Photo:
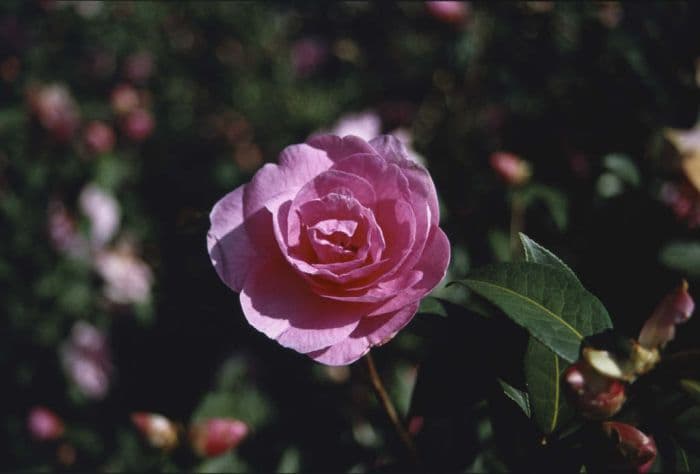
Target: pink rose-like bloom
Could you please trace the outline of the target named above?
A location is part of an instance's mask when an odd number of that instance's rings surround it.
[[[151,287],[153,283],[153,275],[150,267],[137,256],[134,251],[127,247],[114,250],[105,250],[98,253],[95,258],[95,268],[105,282],[104,295],[110,301],[116,304],[126,305],[144,303],[150,299]]]
[[[77,104],[67,88],[59,84],[48,84],[29,91],[29,101],[32,109],[42,126],[49,131],[56,140],[63,142],[68,141],[74,134],[78,127],[80,118]]]
[[[97,154],[107,153],[113,150],[116,138],[113,129],[105,123],[101,121],[92,121],[86,128],[84,132],[84,140],[90,151]]]
[[[380,136],[368,142],[355,136],[322,135],[282,150],[278,165],[268,163],[256,173],[251,182],[236,189],[217,202],[210,215],[211,225],[207,238],[210,257],[221,279],[233,290],[239,292],[243,312],[251,325],[279,343],[328,365],[346,365],[366,354],[371,347],[387,342],[412,319],[422,298],[444,278],[450,257],[449,241],[438,225],[439,213],[435,187],[426,169],[409,160],[404,145],[393,136]]]
[[[78,321],[72,329],[70,340],[61,347],[61,358],[67,374],[85,396],[95,399],[101,399],[107,394],[110,384],[110,379],[112,372],[112,366],[109,348],[107,342],[106,336],[95,327],[84,321]]]
[[[90,236],[92,244],[99,248],[108,243],[118,230],[120,223],[120,207],[118,202],[113,196],[102,189],[95,184],[88,184],[81,192],[79,199],[79,204],[82,211],[88,218],[90,222]]]
[[[141,108],[137,108],[126,116],[123,123],[124,132],[130,140],[139,142],[145,140],[152,132],[155,126],[155,122],[151,113],[146,110]]]
[[[31,409],[27,419],[27,428],[33,438],[39,441],[48,441],[57,439],[61,437],[65,430],[63,421],[52,411],[42,406],[36,406]]]

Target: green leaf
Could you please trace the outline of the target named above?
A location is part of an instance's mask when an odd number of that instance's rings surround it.
[[[549,265],[560,269],[568,273],[577,281],[579,281],[577,277],[570,267],[565,264],[562,260],[550,251],[533,240],[523,233],[519,233],[526,261]]]
[[[491,265],[471,272],[467,278],[459,282],[485,298],[498,307],[515,322],[523,327],[549,348],[570,363],[578,359],[580,344],[584,337],[598,333],[612,326],[607,310],[597,298],[582,287],[579,282],[567,272],[551,266],[532,262],[519,262]]]
[[[681,386],[686,393],[698,403],[700,403],[700,381],[696,380],[688,379],[683,379],[679,382]]]
[[[566,361],[550,350],[535,338],[531,337],[529,341],[525,357],[525,377],[534,419],[539,428],[545,433],[549,434],[571,419],[572,411],[562,392],[562,386],[561,382],[562,374],[568,365]]]
[[[498,381],[505,395],[513,401],[520,407],[527,417],[531,417],[531,412],[529,399],[527,393],[516,388],[512,386],[503,380],[499,379]]]
[[[672,269],[676,270],[693,277],[700,277],[700,241],[674,241],[663,247],[659,256],[660,261],[666,266]]]

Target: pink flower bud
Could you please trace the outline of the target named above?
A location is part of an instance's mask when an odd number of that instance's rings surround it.
[[[498,152],[491,155],[490,160],[491,167],[495,170],[499,177],[509,185],[516,186],[521,185],[527,182],[531,175],[531,170],[529,164],[516,155],[505,152]]]
[[[62,420],[52,411],[42,406],[35,406],[29,413],[27,421],[27,428],[33,438],[39,441],[47,441],[59,439],[63,434],[65,429]]]
[[[167,418],[160,414],[143,412],[136,412],[131,414],[131,420],[145,437],[150,445],[156,448],[168,451],[174,449],[178,443],[178,430],[176,425]]]
[[[607,436],[613,440],[616,445],[618,452],[627,464],[635,468],[637,472],[644,473],[649,471],[656,457],[657,451],[656,445],[654,439],[650,436],[646,435],[634,427],[625,423],[615,422],[604,422],[602,425],[603,430]]]
[[[51,84],[29,89],[29,103],[40,124],[58,141],[65,142],[72,138],[79,125],[79,111],[77,105],[74,100],[69,91],[65,86],[57,84]]]
[[[141,101],[138,92],[131,85],[125,84],[118,85],[112,92],[110,100],[112,108],[117,115],[124,115],[129,113],[139,107]]]
[[[585,361],[579,361],[568,368],[564,375],[564,380],[569,390],[570,396],[584,417],[592,419],[603,419],[611,417],[621,409],[626,399],[624,383],[601,375]]]
[[[134,141],[142,141],[148,137],[153,131],[155,124],[153,117],[147,110],[138,107],[137,109],[128,114],[123,125],[127,137]]]
[[[84,132],[84,141],[91,152],[97,154],[108,153],[113,149],[115,142],[115,135],[113,129],[108,125],[100,121],[92,121],[86,128]]]
[[[690,318],[694,310],[694,301],[688,292],[688,285],[687,281],[683,280],[678,288],[666,295],[655,309],[651,316],[645,323],[640,333],[639,339],[639,343],[643,346],[650,349],[661,348],[674,338],[675,334],[675,326],[685,322]]]
[[[468,16],[471,8],[467,2],[459,1],[426,1],[425,5],[429,13],[437,19],[444,22],[456,24],[465,21]]]
[[[200,456],[207,457],[214,457],[222,454],[237,447],[247,435],[249,430],[247,425],[243,422],[235,419],[219,418],[215,418],[206,421],[194,424],[191,428],[190,435],[193,448]]]

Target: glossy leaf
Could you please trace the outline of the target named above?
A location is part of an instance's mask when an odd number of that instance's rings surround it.
[[[526,416],[531,417],[531,411],[528,393],[518,389],[509,384],[503,380],[499,379],[498,381],[505,395],[519,406]]]
[[[700,277],[700,241],[674,241],[663,247],[659,256],[659,260],[666,266],[672,269],[692,277]]]
[[[526,261],[531,262],[549,265],[560,269],[568,273],[578,282],[578,278],[572,270],[558,257],[550,251],[533,240],[523,233],[518,233],[523,247],[524,255]]]
[[[551,433],[560,425],[571,418],[572,411],[563,393],[561,380],[568,363],[537,340],[531,336],[529,340],[524,362],[525,377],[534,419],[539,428],[545,433]],[[579,281],[573,271],[560,259],[553,253],[524,234],[519,233],[526,261],[549,265],[568,273],[574,280]]]
[[[688,379],[683,379],[679,382],[684,391],[698,403],[700,404],[700,381],[696,380]]]
[[[498,307],[515,322],[523,327],[550,349],[571,363],[578,358],[580,345],[584,337],[598,333],[612,326],[606,309],[596,297],[581,287],[580,283],[566,272],[548,265],[530,262],[494,264],[471,272],[468,277],[460,282]]]

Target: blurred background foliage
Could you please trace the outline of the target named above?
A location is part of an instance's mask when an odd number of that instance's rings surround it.
[[[249,179],[262,163],[274,160],[281,149],[320,130],[359,127],[368,120],[384,132],[399,130],[432,173],[441,199],[442,223],[453,245],[452,280],[475,266],[508,258],[512,199],[517,192],[525,207],[519,228],[564,258],[610,311],[617,328],[633,336],[661,297],[685,276],[697,301],[700,276],[700,197],[681,170],[679,154],[663,133],[667,128],[692,129],[698,118],[699,80],[698,5],[688,2],[512,2],[466,3],[450,15],[421,2],[301,2],[294,6],[275,2],[75,2],[10,0],[0,3],[0,295],[3,330],[0,334],[0,368],[4,375],[0,441],[4,469],[266,471],[369,471],[389,465],[402,453],[358,363],[348,368],[326,368],[275,344],[247,325],[235,296],[217,279],[204,246],[210,208],[222,195]],[[440,414],[418,440],[438,468],[483,470],[505,469],[538,438],[516,422],[503,422],[518,409],[504,403],[484,381],[494,367],[519,365],[525,341],[514,328],[483,336],[479,320],[463,319],[454,326],[421,314],[393,342],[373,352],[401,412],[408,413],[420,362],[424,362],[413,400],[415,410]],[[202,462],[183,449],[164,456],[146,444],[128,417],[134,411],[158,412],[182,424],[209,416],[230,416],[247,422],[252,433],[236,451]],[[66,431],[59,441],[37,442],[26,426],[29,411],[40,404],[62,417]],[[494,169],[488,157],[505,150],[530,163],[532,176],[526,187],[509,186]],[[698,339],[697,325],[689,324],[672,345],[681,348]],[[460,302],[464,289],[439,288],[435,295]]]

